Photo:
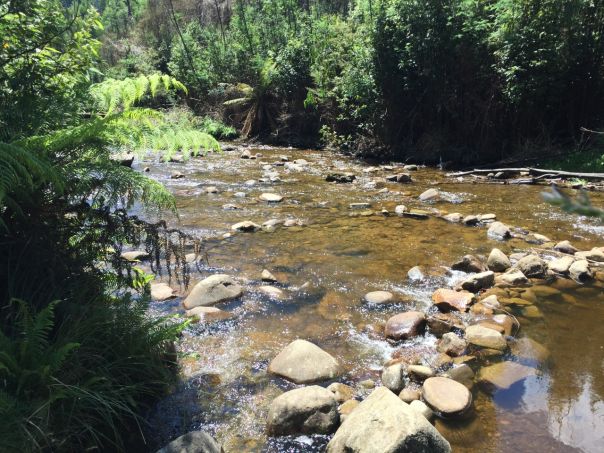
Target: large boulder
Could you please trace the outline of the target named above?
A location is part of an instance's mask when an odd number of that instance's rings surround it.
[[[277,436],[295,434],[326,434],[334,432],[339,422],[336,398],[332,392],[322,387],[317,385],[295,389],[284,393],[272,401],[268,414],[267,429],[268,434]]]
[[[497,248],[494,248],[490,253],[487,261],[487,265],[490,270],[496,272],[504,272],[511,267],[511,263],[507,255]]]
[[[403,313],[391,317],[388,320],[385,327],[385,333],[386,337],[395,340],[405,340],[420,335],[424,332],[426,321],[425,313],[414,311],[409,312]]]
[[[495,280],[495,276],[494,272],[490,271],[486,271],[472,275],[462,282],[461,285],[462,289],[472,292],[477,292],[483,289],[489,288],[494,285]]]
[[[168,284],[164,283],[151,283],[150,288],[151,286],[151,299],[155,301],[163,301],[174,297],[174,291]]]
[[[563,257],[553,260],[547,263],[548,269],[554,273],[563,275],[568,274],[569,270],[571,266],[575,260],[572,256],[563,256]]]
[[[547,265],[544,260],[539,257],[535,255],[527,255],[516,263],[515,267],[521,271],[526,277],[531,278],[541,278],[545,277],[547,270]]]
[[[179,437],[157,451],[157,453],[223,453],[223,449],[210,435],[202,431],[193,431]]]
[[[454,380],[440,376],[428,378],[424,383],[422,389],[422,395],[425,402],[433,409],[442,416],[447,417],[458,415],[463,413],[471,407],[472,399],[472,395],[466,386]]]
[[[233,278],[225,274],[215,274],[197,283],[185,300],[183,304],[186,309],[190,309],[199,306],[208,306],[239,297],[243,294],[243,288],[235,282]]]
[[[479,325],[471,325],[466,330],[466,338],[467,342],[478,347],[499,350],[505,350],[507,347],[507,343],[504,337],[498,331]]]
[[[423,416],[401,400],[389,390],[384,387],[378,387],[351,413],[346,418],[327,446],[327,453],[447,453],[451,451],[450,445],[434,427]]]
[[[314,344],[304,340],[299,339],[294,341],[284,348],[270,363],[268,369],[269,372],[283,377],[297,384],[304,384],[334,378],[341,374],[341,369],[337,360],[331,355]]]
[[[440,288],[435,291],[432,296],[432,300],[439,310],[443,312],[455,311],[466,312],[471,304],[474,302],[474,296],[472,293],[465,291],[456,291],[444,288]]]
[[[487,266],[481,261],[473,255],[465,255],[461,260],[453,264],[451,267],[454,270],[462,271],[468,273],[478,273],[482,272],[487,271]]]

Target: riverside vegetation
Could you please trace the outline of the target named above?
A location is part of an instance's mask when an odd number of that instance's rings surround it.
[[[536,434],[550,450],[569,447],[595,451],[598,407],[578,407],[579,395],[601,400],[601,349],[561,330],[566,318],[598,338],[602,328],[589,322],[601,314],[602,252],[596,220],[571,218],[540,202],[535,187],[472,186],[465,177],[451,177],[397,160],[455,165],[518,158],[557,159],[562,149],[589,150],[586,168],[600,169],[598,150],[602,122],[604,4],[579,0],[473,2],[390,0],[359,1],[11,0],[0,3],[0,268],[0,451],[152,451],[181,451],[187,443],[200,451],[348,451],[427,448],[432,451],[524,449]],[[392,162],[377,167],[334,154],[245,145],[217,144],[238,135],[248,140],[318,145]],[[562,429],[568,407],[581,413],[596,429],[579,437]],[[584,197],[577,203],[555,191],[550,200],[576,213],[602,216]],[[496,412],[512,427],[529,426],[523,435],[508,435]],[[589,360],[581,362],[569,352],[581,347]],[[518,397],[535,410],[528,414],[518,409]],[[530,400],[551,398],[548,409]],[[573,369],[571,377],[560,376],[557,369]]]

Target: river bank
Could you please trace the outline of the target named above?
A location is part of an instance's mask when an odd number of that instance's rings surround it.
[[[177,196],[181,228],[209,238],[188,291],[172,286],[178,297],[153,304],[154,314],[177,313],[184,316],[182,302],[198,281],[215,274],[229,274],[242,289],[242,296],[215,306],[228,314],[215,322],[199,322],[187,330],[179,346],[182,381],[180,387],[149,416],[157,446],[195,428],[210,432],[227,451],[321,451],[330,439],[324,435],[266,436],[268,413],[274,398],[298,385],[268,372],[270,362],[290,343],[299,338],[316,344],[337,360],[343,372],[338,378],[319,382],[326,387],[334,381],[350,386],[356,399],[363,400],[374,387],[384,384],[384,364],[398,359],[406,388],[423,388],[407,365],[428,366],[434,375],[449,371],[438,360],[443,336],[429,320],[442,316],[433,296],[438,289],[451,289],[474,274],[451,268],[470,253],[486,268],[493,248],[499,248],[517,268],[522,254],[534,252],[546,262],[545,274],[519,286],[472,290],[481,300],[494,295],[505,312],[475,313],[484,304],[472,302],[461,313],[453,334],[468,342],[464,356],[479,356],[466,364],[473,374],[471,408],[461,418],[435,418],[435,426],[456,451],[521,451],[534,444],[536,436],[546,451],[595,451],[602,391],[601,372],[601,348],[584,338],[587,331],[594,338],[601,338],[602,290],[598,265],[592,262],[593,281],[581,285],[568,278],[554,278],[547,268],[561,253],[552,249],[561,240],[569,240],[581,251],[601,245],[602,228],[592,220],[569,216],[540,201],[541,187],[475,184],[469,181],[449,181],[445,174],[428,168],[413,169],[398,164],[373,166],[332,154],[298,150],[249,147],[228,150],[224,154],[165,164],[134,162],[138,171],[148,166],[152,176],[165,183]],[[484,354],[484,347],[473,347],[466,328],[483,320],[476,316],[509,315],[521,325],[503,335],[507,342],[502,354]],[[480,370],[511,361],[536,370],[505,390],[486,387]],[[423,334],[404,340],[387,339],[383,330],[392,316],[411,311],[423,313],[427,319]],[[498,220],[510,226],[510,237],[502,242],[487,232]],[[546,360],[519,357],[517,343],[548,353]],[[387,304],[368,303],[366,294],[379,290],[393,295]],[[260,227],[253,233],[234,232],[231,226],[248,221]],[[407,272],[418,265],[424,278],[410,279]],[[263,282],[262,270],[268,270],[278,282]],[[411,183],[397,182],[406,172],[411,175]],[[601,203],[600,194],[593,194],[595,204]]]

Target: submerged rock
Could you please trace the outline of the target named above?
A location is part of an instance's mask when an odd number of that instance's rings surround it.
[[[445,417],[449,417],[462,414],[470,408],[472,401],[472,395],[466,386],[452,379],[438,376],[429,378],[425,381],[422,388],[422,395],[425,402],[439,414]]]
[[[327,446],[327,453],[346,453],[350,452],[361,453],[386,453],[409,452],[449,453],[451,449],[450,445],[442,436],[425,418],[384,387],[379,387],[372,392],[353,412],[349,414]]]
[[[386,321],[385,333],[386,337],[395,340],[404,340],[423,334],[426,322],[426,317],[424,313],[415,311],[411,311],[393,316]]]
[[[322,387],[315,385],[296,389],[284,393],[272,401],[268,414],[267,429],[268,434],[278,436],[294,434],[328,434],[336,430],[339,420],[336,400],[332,392]]]
[[[525,379],[530,376],[536,375],[537,371],[533,368],[515,362],[507,361],[498,363],[482,368],[479,373],[478,378],[482,383],[500,390],[509,389],[512,385]]]
[[[270,363],[268,369],[269,372],[283,377],[297,384],[304,384],[328,379],[332,379],[340,375],[341,371],[340,365],[336,359],[328,353],[314,344],[304,340],[299,339],[294,341],[284,348]]]
[[[364,299],[365,302],[371,304],[378,304],[376,305],[392,303],[396,301],[395,295],[390,292],[386,291],[373,291],[365,294]]]
[[[202,431],[193,431],[179,437],[157,451],[156,453],[223,453],[224,451],[220,445],[208,434]]]
[[[550,354],[549,350],[543,345],[528,337],[524,337],[511,344],[511,351],[517,358],[540,363],[544,362],[549,358]]]
[[[191,292],[182,303],[187,310],[198,306],[208,306],[240,297],[243,293],[243,288],[235,282],[233,278],[225,274],[217,274],[206,278],[195,285]]]

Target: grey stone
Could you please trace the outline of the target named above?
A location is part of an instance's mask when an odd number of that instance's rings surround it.
[[[225,274],[217,274],[206,278],[195,285],[191,292],[184,301],[183,304],[186,309],[190,309],[199,306],[207,306],[212,305],[239,297],[243,294],[243,288],[235,282],[233,278]]]

